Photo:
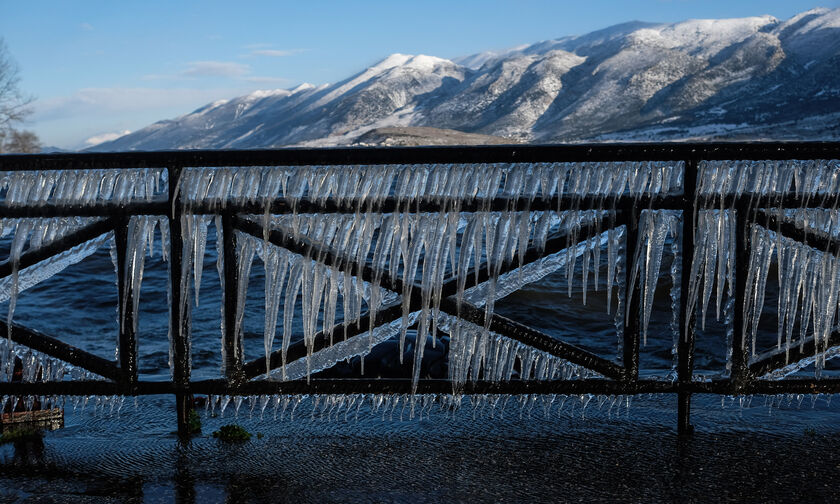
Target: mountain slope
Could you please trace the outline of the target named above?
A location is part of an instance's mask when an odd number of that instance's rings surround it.
[[[222,100],[175,119],[159,122],[110,142],[93,147],[97,150],[147,150],[181,148],[252,148],[291,145],[334,145],[355,143],[368,129],[392,127],[434,127],[535,142],[727,138],[840,138],[840,10],[812,9],[783,22],[769,16],[719,20],[692,20],[670,24],[631,22],[579,36],[546,41],[502,51],[476,54],[451,61],[430,56],[393,55],[342,82],[318,87],[303,85],[291,90],[262,91],[230,100]]]

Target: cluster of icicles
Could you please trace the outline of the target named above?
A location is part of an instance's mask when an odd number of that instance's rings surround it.
[[[252,218],[266,230],[262,239],[237,232],[240,296],[246,292],[252,258],[257,254],[265,267],[265,355],[267,368],[273,348],[280,347],[282,365],[269,376],[285,380],[303,378],[351,357],[366,355],[375,345],[398,335],[401,360],[409,327],[418,327],[413,354],[413,383],[419,381],[426,340],[436,346],[440,329],[450,336],[448,351],[449,374],[456,391],[470,379],[508,380],[513,376],[542,379],[592,377],[595,373],[490,331],[495,300],[564,267],[571,295],[576,266],[583,271],[584,294],[592,271],[592,286],[599,286],[599,275],[605,275],[609,309],[613,307],[613,288],[623,286],[620,229],[614,226],[616,197],[668,194],[681,185],[682,169],[680,163],[552,163],[519,165],[443,165],[423,166],[191,169],[183,171],[178,188],[188,212],[242,205],[263,205],[265,212]],[[402,317],[345,340],[334,341],[351,320],[358,320],[365,304],[372,322],[381,310],[401,304]],[[505,211],[489,211],[493,198],[530,202],[537,198],[573,199],[572,209],[560,204],[556,210],[529,211],[527,205]],[[529,249],[543,250],[549,234],[567,234],[568,249],[510,272],[509,264],[522,261]],[[306,359],[286,363],[286,350],[298,336],[293,333],[292,318],[299,298],[302,318],[302,339],[308,351]],[[302,256],[276,247],[267,240],[268,230],[311,245]],[[345,214],[299,214],[295,211],[302,201],[352,210]],[[457,317],[464,302],[485,309],[484,324],[469,323]],[[585,196],[598,198],[603,208],[578,211],[576,202]],[[268,208],[280,197],[293,212],[271,216]],[[319,333],[329,338],[332,345],[314,355],[310,352]],[[441,301],[452,295],[458,308],[453,314],[441,311]],[[616,325],[621,331],[623,288],[618,288]],[[283,311],[282,342],[274,345],[281,302]],[[395,212],[381,213],[374,211],[386,199],[393,200]],[[578,231],[588,224],[598,229],[578,244]],[[437,212],[411,211],[422,203],[438,204]],[[461,211],[463,201],[479,201],[478,210]],[[603,273],[600,256],[605,245],[609,263]],[[334,324],[340,306],[343,323]],[[243,317],[240,310],[235,320],[239,326]],[[408,301],[415,297],[419,289],[419,303]],[[363,279],[363,268],[373,272]],[[204,226],[208,217],[199,217]]]
[[[68,397],[64,396],[20,396],[6,395],[0,397],[0,410],[7,413],[13,411],[18,414],[55,408],[65,408],[69,405],[72,405],[74,413],[80,414],[87,411],[97,416],[119,415],[125,403],[126,396],[118,395],[111,395],[107,396],[97,395]],[[138,405],[135,397],[135,410]]]
[[[682,212],[641,207],[637,245],[632,264],[624,264],[625,227],[617,225],[617,199],[654,202],[655,197],[682,194],[684,169],[683,163],[630,162],[622,163],[576,163],[302,167],[184,168],[175,188],[180,202],[183,251],[180,298],[175,305],[183,317],[198,300],[209,226],[215,225],[219,277],[224,286],[221,218],[211,213],[226,207],[266,208],[264,212],[246,218],[263,227],[262,237],[237,231],[238,296],[244,300],[254,259],[259,256],[266,273],[264,343],[267,368],[272,353],[280,349],[283,365],[266,373],[268,379],[299,380],[351,357],[367,355],[376,344],[398,336],[402,358],[409,328],[416,326],[418,344],[413,345],[414,384],[419,380],[426,340],[437,345],[439,331],[449,335],[448,368],[455,392],[471,380],[564,379],[598,376],[594,372],[490,331],[496,300],[557,270],[565,272],[570,296],[579,277],[585,303],[587,290],[606,287],[607,311],[613,314],[619,339],[627,318],[640,316],[642,336],[646,339],[665,252],[678,259]],[[734,306],[735,223],[731,206],[737,196],[780,198],[790,193],[813,201],[840,193],[837,162],[701,162],[696,192],[695,245],[688,293],[680,293],[680,260],[671,260],[672,331],[677,335],[679,298],[684,295],[703,329],[710,308],[731,334]],[[753,357],[769,267],[776,256],[781,287],[777,352],[814,338],[826,341],[837,322],[839,260],[832,255],[788,240],[773,231],[755,225],[750,229],[752,246],[743,330],[751,337]],[[8,173],[0,179],[7,206],[84,205],[108,202],[162,201],[168,188],[164,170],[131,169]],[[9,258],[13,273],[0,281],[0,301],[9,301],[8,321],[12,321],[17,294],[109,244],[116,262],[111,232],[19,272],[16,265],[22,253],[56,240],[96,220],[91,218],[19,218],[2,220],[2,235],[12,234]],[[146,256],[153,253],[157,228],[164,260],[169,239],[169,216],[135,216],[130,219],[125,286],[139,293]],[[825,210],[798,209],[787,213],[804,229],[835,234],[839,228],[837,208]],[[341,335],[349,322],[399,305],[402,315],[345,340]],[[549,237],[566,235],[566,247],[519,268],[530,251],[542,252]],[[306,245],[302,255],[276,246],[268,238],[273,233]],[[350,213],[297,213],[301,201],[311,205],[331,204]],[[629,267],[629,290],[640,295],[640,314],[628,313],[624,279]],[[484,309],[484,324],[468,322],[457,316],[465,305]],[[301,339],[309,352],[304,359],[286,362],[286,349]],[[528,206],[536,199],[557,199],[558,208],[533,210]],[[235,335],[242,338],[245,303],[237,303]],[[312,352],[319,332],[331,340],[326,349]],[[386,198],[394,202],[390,214],[375,211]],[[302,334],[294,334],[294,314],[301,313]],[[439,211],[417,211],[424,202],[436,204]],[[136,325],[139,294],[129,309]],[[280,200],[289,213],[270,214]],[[512,202],[507,210],[494,206],[494,199]],[[455,313],[440,308],[447,299],[456,305]],[[595,229],[581,238],[581,228]],[[479,202],[467,211],[464,202]]]
[[[281,299],[283,303],[282,365],[278,372],[282,379],[298,379],[352,356],[366,354],[377,344],[399,334],[401,356],[405,347],[408,328],[416,323],[421,344],[427,335],[434,347],[440,328],[451,336],[449,350],[450,376],[457,385],[466,382],[468,371],[474,380],[481,373],[489,379],[508,379],[514,371],[514,360],[557,370],[548,376],[589,374],[566,362],[489,332],[494,300],[565,265],[571,285],[577,253],[563,254],[560,263],[538,263],[502,278],[502,289],[498,284],[502,265],[523,257],[529,244],[543,247],[549,228],[569,229],[602,217],[599,212],[582,211],[578,212],[412,213],[348,215],[286,215],[272,218],[268,228],[316,243],[319,251],[298,255],[274,246],[262,239],[237,233],[241,296],[246,292],[249,266],[256,252],[262,260],[266,273],[265,346],[267,361],[273,345]],[[360,318],[365,303],[373,321],[382,309],[411,298],[415,288],[419,288],[421,305],[413,309],[407,301],[401,303],[402,318],[340,342],[341,347],[305,358],[305,364],[285,364],[285,352],[292,340],[292,318],[298,297],[303,321],[303,341],[309,349],[320,331],[333,340],[340,331],[334,320],[340,304],[344,315],[342,325]],[[455,298],[459,307],[466,302],[486,307],[484,328],[440,311],[445,281],[454,271],[459,277]],[[400,292],[390,292],[382,287],[383,278],[393,279],[402,276],[417,281],[403,281]],[[601,250],[600,240],[590,239],[581,255],[586,263]],[[418,379],[425,345],[416,343],[413,358],[415,384]],[[612,239],[609,246],[610,264],[617,264],[617,239]],[[369,282],[360,280],[364,265],[372,266],[373,276]],[[478,284],[479,268],[486,268],[490,280]],[[341,257],[328,266],[321,261],[327,253]],[[610,292],[616,275],[614,267],[607,272]],[[477,285],[467,290],[466,285],[470,275]],[[529,365],[523,365],[521,375],[528,374]],[[242,312],[235,319],[241,324]]]
[[[838,299],[837,290],[840,285],[840,259],[827,250],[821,250],[783,236],[779,228],[764,227],[758,217],[760,209],[778,218],[778,222],[791,222],[806,235],[810,233],[834,240],[840,239],[840,211],[837,206],[840,189],[840,162],[820,160],[805,162],[711,162],[701,165],[698,181],[696,202],[701,209],[695,217],[695,248],[690,277],[689,310],[699,309],[698,321],[704,330],[712,292],[716,292],[715,317],[726,322],[727,348],[731,348],[735,303],[741,303],[744,315],[741,330],[744,335],[743,344],[751,362],[784,351],[788,363],[791,348],[816,340],[815,354],[769,373],[766,378],[781,378],[813,364],[818,377],[828,359],[838,356],[838,348],[830,348],[829,339],[837,329]],[[745,211],[755,223],[748,228],[745,243],[749,244],[750,254],[746,282],[746,294],[743,300],[734,299],[736,226],[733,209],[727,207],[727,200],[736,195],[750,195]],[[763,350],[759,344],[759,325],[765,305],[768,278],[775,264],[779,291],[776,309],[778,323],[776,347]],[[802,208],[780,210],[784,198],[791,195],[799,197],[804,203]],[[764,199],[761,205],[755,202],[759,197]]]
[[[54,381],[62,381],[65,376],[75,379],[89,379],[94,376],[83,369],[75,367],[57,359],[52,358],[40,352],[35,351],[21,345],[15,345],[4,338],[0,340],[0,382],[12,381],[16,374],[21,382],[28,383]]]
[[[774,410],[791,409],[802,409],[803,407],[817,408],[821,399],[823,403],[822,407],[829,408],[834,396],[830,394],[774,394],[776,395],[753,396],[754,395],[721,396],[721,409],[730,409],[737,408],[742,410],[759,405],[758,398],[763,399],[760,405],[767,409],[768,413],[772,414]],[[807,397],[808,401],[804,401]]]
[[[603,395],[581,394],[577,395],[533,394],[514,396],[507,394],[481,394],[464,396],[459,394],[351,394],[346,395],[314,394],[309,395],[209,396],[205,406],[207,415],[224,417],[226,411],[233,410],[234,418],[244,414],[250,419],[264,419],[270,415],[273,420],[308,419],[312,421],[363,420],[367,418],[393,421],[420,420],[434,416],[453,417],[466,409],[475,418],[503,418],[507,415],[513,415],[523,418],[541,417],[548,419],[564,415],[584,418],[589,407],[609,417],[629,416],[632,396],[623,395]]]
[[[527,394],[515,396],[507,394],[342,394],[276,395],[253,396],[209,396],[204,404],[205,414],[208,418],[231,416],[239,420],[264,421],[358,422],[363,421],[418,421],[434,418],[457,419],[470,418],[474,419],[535,418],[549,420],[557,418],[571,418],[586,419],[595,416],[610,418],[630,417],[633,395],[555,394]],[[56,407],[63,408],[72,407],[75,414],[90,414],[97,417],[119,416],[126,406],[126,397],[118,395],[60,396],[16,396],[0,395],[0,411],[8,411],[14,406],[18,412],[28,412]],[[727,410],[736,409],[742,411],[762,407],[771,415],[777,410],[829,408],[834,396],[830,394],[775,394],[771,395],[757,395],[721,396],[721,408]],[[140,399],[134,397],[133,410],[140,408]]]

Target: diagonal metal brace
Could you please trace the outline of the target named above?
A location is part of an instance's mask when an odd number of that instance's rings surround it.
[[[595,354],[555,339],[550,336],[495,314],[491,319],[490,329],[498,334],[520,342],[600,373],[610,378],[619,378],[622,374],[622,367]],[[272,230],[268,235],[270,243],[296,253],[316,258],[326,266],[334,266],[343,271],[348,270],[354,274],[360,270],[362,279],[368,281],[373,280],[374,270],[369,266],[365,265],[360,268],[356,260],[345,260],[333,252],[324,249],[307,238],[301,237],[296,239],[279,230]],[[453,299],[448,298],[441,301],[441,310],[482,326],[484,322],[485,311],[462,302],[459,311],[457,302]],[[263,234],[262,227],[257,223],[237,216],[234,222],[235,227],[255,237],[262,238]],[[387,272],[382,272],[380,286],[399,293],[403,291],[403,281],[390,276]],[[409,302],[411,307],[420,306],[421,302],[419,289],[413,289]],[[259,368],[249,362],[247,376]]]
[[[833,347],[840,345],[840,331],[834,331],[830,335],[826,346],[824,348],[823,342],[817,342],[813,337],[803,342],[792,345],[787,353],[784,348],[762,356],[757,360],[750,364],[748,368],[750,375],[754,377],[761,377],[771,372],[785,367],[789,365],[823,352]]]
[[[65,362],[74,366],[82,368],[110,380],[117,380],[120,376],[120,372],[115,363],[68,344],[39,332],[16,324],[11,324],[11,340],[17,343]],[[0,335],[9,335],[9,325],[4,321],[0,321]]]
[[[17,266],[19,270],[32,266],[40,262],[71,249],[110,231],[114,230],[117,223],[117,218],[113,217],[95,222],[37,249],[28,251],[20,255]],[[4,278],[9,276],[13,273],[14,266],[12,262],[8,260],[0,263],[0,278]]]
[[[572,363],[593,370],[611,379],[620,379],[623,374],[623,367],[588,351],[554,338],[546,334],[502,316],[494,313],[490,319],[489,330],[496,333],[557,357],[564,359]],[[441,310],[479,326],[484,327],[486,311],[463,301],[460,305],[451,297],[441,301]]]
[[[589,223],[580,227],[575,242],[571,242],[571,234],[565,233],[546,240],[544,248],[530,247],[525,251],[521,265],[518,254],[515,254],[512,260],[504,261],[499,269],[499,274],[502,275],[532,263],[544,257],[554,254],[588,240],[610,229],[620,226],[623,212],[618,211],[614,219],[603,221],[612,224],[604,227],[597,226],[593,223]],[[486,263],[478,266],[478,282],[475,281],[476,273],[475,267],[466,273],[465,290],[490,280],[490,275]],[[457,294],[459,277],[454,276],[444,282],[442,289],[442,298]]]
[[[369,313],[345,325],[341,322],[333,327],[331,336],[326,332],[322,331],[314,336],[311,352],[315,353],[330,347],[335,343],[343,341],[351,337],[357,336],[370,330],[370,315]],[[402,308],[399,304],[378,311],[372,327],[380,326],[398,319],[402,316]],[[255,378],[266,373],[266,362],[264,357],[260,357],[243,365],[243,373],[246,380]],[[287,364],[299,359],[305,358],[308,354],[308,348],[302,339],[290,344],[286,352],[286,360]],[[282,350],[276,350],[269,355],[270,365],[269,371],[282,367]]]
[[[830,236],[818,230],[805,230],[797,226],[789,219],[777,216],[762,210],[758,212],[756,222],[767,229],[779,233],[783,236],[792,240],[797,241],[807,246],[836,256],[840,254],[840,240]]]

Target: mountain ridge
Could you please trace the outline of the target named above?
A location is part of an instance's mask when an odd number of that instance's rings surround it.
[[[315,86],[308,83],[289,90],[259,91],[232,99],[216,101],[177,118],[160,121],[132,133],[94,147],[89,150],[152,150],[182,148],[249,148],[300,145],[312,146],[351,145],[368,131],[378,128],[401,127],[439,128],[526,142],[550,143],[561,142],[708,139],[840,139],[840,21],[840,9],[817,8],[782,21],[771,16],[658,23],[632,21],[579,36],[564,37],[500,51],[479,53],[449,60],[433,56],[396,53],[338,83]]]

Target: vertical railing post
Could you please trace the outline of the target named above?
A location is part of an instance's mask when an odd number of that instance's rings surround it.
[[[640,212],[635,208],[631,208],[625,215],[625,299],[627,303],[624,323],[623,350],[624,380],[630,382],[638,381],[639,367],[640,325],[639,327],[640,296],[639,283],[632,281],[635,252],[639,236],[639,226]]]
[[[747,378],[747,353],[744,329],[744,323],[745,317],[744,308],[747,292],[747,280],[751,250],[750,236],[751,228],[748,215],[749,209],[746,198],[742,198],[736,201],[735,210],[736,233],[735,248],[735,302],[733,322],[733,334],[731,352],[731,361],[730,380],[734,393],[744,385]]]
[[[689,311],[688,302],[689,295],[691,266],[693,261],[695,232],[694,225],[697,213],[695,202],[698,166],[697,160],[685,160],[684,165],[684,180],[681,249],[681,289],[679,313],[679,338],[677,346],[678,370],[678,435],[683,436],[693,433],[693,427],[690,422],[691,396],[689,389],[693,376],[695,333],[695,314],[693,310]]]
[[[238,292],[239,276],[237,258],[235,229],[233,224],[234,216],[225,212],[222,216],[223,261],[224,273],[224,313],[225,331],[223,337],[223,344],[225,355],[225,360],[224,364],[225,376],[230,383],[235,384],[241,383],[244,379],[243,364],[243,354],[241,340],[236,319],[239,303],[245,301],[239,299]]]
[[[126,216],[118,222],[115,228],[115,241],[117,256],[118,296],[119,330],[119,354],[120,376],[121,380],[133,393],[138,379],[137,370],[137,353],[134,315],[133,311],[134,297],[133,287],[126,273],[129,267],[127,253],[129,225],[130,217]]]
[[[173,368],[173,379],[176,390],[176,409],[179,435],[190,435],[188,424],[189,414],[192,408],[192,397],[189,390],[190,375],[189,314],[189,300],[181,285],[182,270],[184,258],[183,253],[182,212],[177,189],[181,171],[181,167],[169,167],[168,172],[169,200],[171,211],[169,216],[170,242],[170,284],[171,300],[170,315]]]

